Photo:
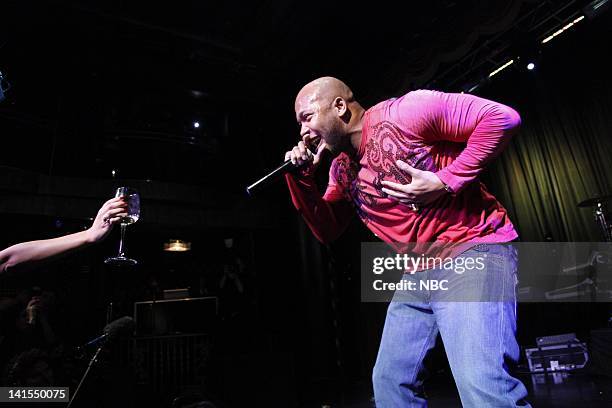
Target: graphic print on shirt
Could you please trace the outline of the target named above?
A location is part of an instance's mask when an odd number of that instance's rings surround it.
[[[430,171],[434,172],[438,170],[432,158],[428,147],[420,143],[408,141],[399,128],[391,122],[383,120],[370,128],[364,155],[366,160],[361,159],[361,166],[367,166],[367,169],[360,169],[360,165],[344,153],[338,156],[332,163],[331,173],[344,199],[353,203],[360,219],[365,223],[369,223],[368,214],[365,208],[376,208],[383,204],[380,199],[388,197],[382,190],[381,180],[388,180],[403,184],[409,183],[412,179],[396,165],[396,160],[401,160],[420,170]],[[359,179],[360,170],[368,170],[366,173],[373,174],[373,178]],[[386,200],[385,205],[394,205]]]
[[[343,198],[348,201],[353,201],[356,181],[359,169],[359,165],[346,154],[342,152],[332,163],[331,172],[334,179],[341,191]]]
[[[369,221],[367,212],[362,209],[364,205],[371,207],[377,205],[376,196],[366,192],[363,186],[358,184],[358,176],[360,168],[360,164],[353,160],[346,154],[342,153],[332,162],[331,173],[344,199],[348,201],[352,204],[361,220],[367,225]]]
[[[414,142],[408,141],[399,128],[391,122],[387,121],[382,121],[372,126],[372,129],[366,147],[365,152],[367,164],[376,175],[372,183],[381,198],[387,196],[382,190],[381,180],[393,181],[402,184],[406,184],[411,182],[411,178],[397,166],[396,161],[400,160],[407,163],[411,166],[420,170],[434,172],[438,170],[429,152],[429,148],[418,142]]]
[[[360,166],[357,162],[353,160],[347,155],[343,153],[336,158],[332,163],[331,174],[343,198],[351,203],[355,209],[360,219],[367,224],[369,221],[366,212],[363,211],[363,205],[372,206],[376,205],[376,196],[372,194],[368,194],[365,190],[363,185],[358,182]]]

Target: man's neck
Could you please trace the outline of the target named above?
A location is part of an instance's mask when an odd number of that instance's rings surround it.
[[[356,107],[353,115],[349,124],[349,129],[347,134],[349,138],[349,151],[347,152],[351,157],[355,157],[358,151],[361,144],[362,136],[362,130],[363,118],[366,111],[356,102]]]

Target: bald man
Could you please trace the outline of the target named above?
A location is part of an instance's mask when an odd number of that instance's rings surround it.
[[[509,288],[511,298],[503,301],[442,301],[439,293],[432,291],[417,301],[394,300],[390,303],[373,376],[373,384],[377,407],[427,406],[422,391],[424,358],[440,332],[463,405],[467,407],[503,407],[530,406],[524,399],[527,394],[525,386],[510,374],[507,364],[518,361],[519,349],[516,339],[515,289],[516,283],[516,255],[512,246],[500,244],[516,240],[518,236],[504,208],[477,178],[487,164],[502,151],[521,123],[518,113],[510,107],[471,95],[421,90],[381,102],[366,111],[358,102],[349,87],[337,78],[323,77],[309,83],[300,90],[294,103],[301,140],[284,158],[300,166],[299,172],[286,176],[293,203],[317,238],[326,244],[341,235],[355,212],[374,234],[398,250],[414,243],[458,243],[463,250],[452,255],[457,259],[472,257],[486,259],[485,284]],[[332,155],[328,186],[323,195],[318,191],[313,176],[326,152]]]

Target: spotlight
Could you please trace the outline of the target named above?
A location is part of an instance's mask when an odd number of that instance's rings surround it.
[[[531,71],[532,70],[535,68],[535,64],[532,62],[531,62],[527,64],[527,69]]]
[[[512,59],[510,60],[501,66],[490,73],[489,73],[488,77],[490,78],[494,76],[514,63],[514,60]]]
[[[193,122],[193,127],[197,129],[198,128],[200,127],[200,123],[198,121],[194,121],[196,122]]]
[[[553,33],[551,34],[541,41],[542,45],[550,41],[554,38],[567,30],[572,27],[576,24],[584,19],[586,17],[583,15],[579,17],[578,17]]]
[[[166,242],[165,242],[163,246],[163,250],[169,252],[185,252],[191,250],[191,242],[187,242],[179,239],[171,239]]]
[[[470,83],[463,87],[462,93],[470,93],[474,92],[480,87],[481,83],[481,81],[477,81],[479,82],[474,82]]]

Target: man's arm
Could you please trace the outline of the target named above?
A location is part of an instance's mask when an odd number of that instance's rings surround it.
[[[36,263],[53,257],[67,253],[78,248],[86,246],[102,240],[109,234],[114,224],[118,223],[122,217],[127,215],[126,209],[127,205],[122,198],[113,198],[105,203],[100,209],[91,227],[87,230],[56,238],[44,240],[26,242],[17,244],[0,251],[0,276],[3,272],[23,269]]]
[[[301,215],[317,239],[323,243],[328,243],[337,239],[344,231],[348,225],[354,212],[351,203],[347,201],[339,191],[338,186],[331,182],[327,189],[326,193],[322,196],[317,187],[314,178],[307,176],[297,176],[287,173],[286,178],[293,204]]]
[[[436,172],[425,172],[412,168],[404,163],[398,165],[417,181],[413,187],[408,187],[413,183],[405,185],[400,189],[396,183],[383,182],[386,186],[399,193],[394,197],[410,201],[428,203],[439,196],[445,184],[453,193],[458,193],[484,170],[485,166],[505,148],[513,135],[517,132],[521,122],[519,114],[513,109],[500,103],[467,94],[444,93],[435,91],[422,90],[412,92],[397,100],[397,114],[403,124],[415,138],[419,138],[428,145],[443,141],[466,143],[465,147],[452,163]]]
[[[436,175],[455,192],[459,192],[479,175],[490,161],[504,150],[511,138],[519,129],[521,122],[520,115],[513,109],[503,104],[468,94],[446,93],[431,91],[417,91],[411,101],[405,101],[408,109],[410,105],[419,104],[418,110],[429,123],[424,124],[428,131],[422,132],[426,142],[448,141],[462,143],[466,143],[466,146],[453,163],[437,172]]]
[[[320,164],[322,155],[327,151],[327,146],[324,142],[320,142],[314,154],[306,147],[310,142],[309,136],[305,134],[299,144],[285,154],[285,160],[290,160],[296,165],[302,166],[297,175],[287,173],[285,176],[294,206],[298,210],[317,239],[324,244],[331,242],[338,238],[347,227],[353,213],[350,202],[346,198],[336,180],[336,174],[340,163],[333,159],[329,174],[329,184],[323,197],[318,189],[313,176]]]

